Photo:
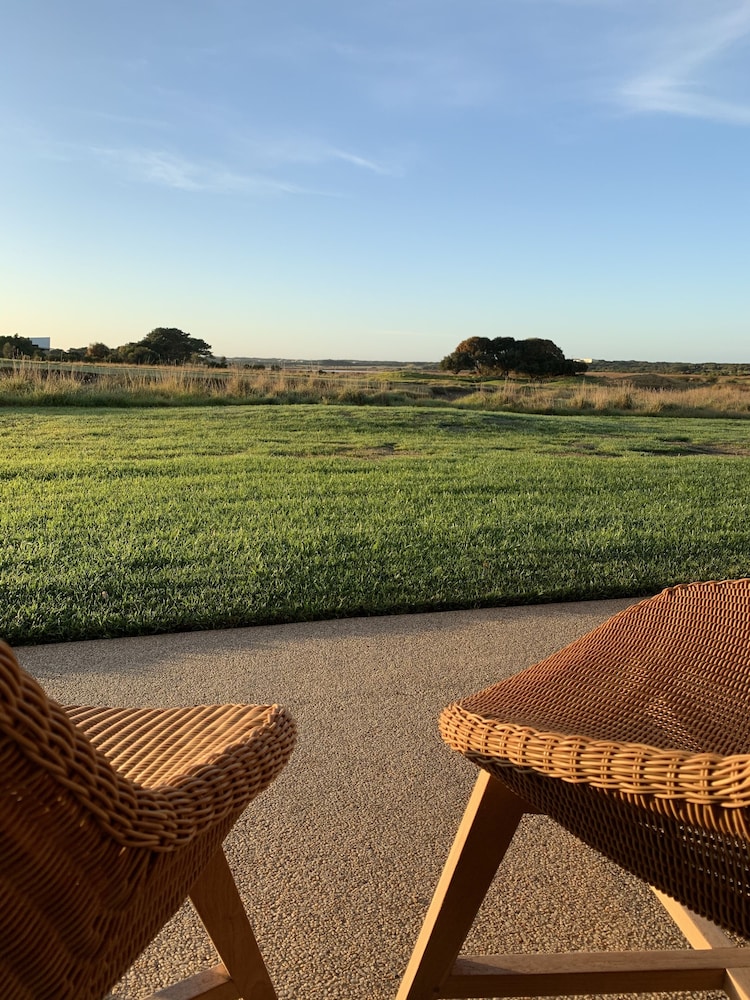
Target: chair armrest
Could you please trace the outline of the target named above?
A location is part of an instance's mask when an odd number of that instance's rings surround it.
[[[124,785],[132,801],[124,802],[121,794],[118,807],[130,806],[127,827],[118,812],[116,837],[146,839],[153,850],[168,850],[182,845],[208,828],[239,812],[276,777],[290,756],[295,740],[295,725],[284,709],[276,705],[218,705],[173,709],[74,707],[64,709],[67,716]]]
[[[477,764],[500,769],[504,766],[533,771],[567,782],[586,784],[594,788],[644,800],[666,800],[725,810],[742,809],[750,806],[750,754],[724,756],[713,753],[693,753],[677,749],[662,749],[645,744],[599,740],[580,735],[538,730],[532,727],[500,722],[469,712],[455,703],[445,709],[440,718],[441,735],[448,745],[469,757]]]
[[[121,846],[173,851],[229,817],[239,815],[251,799],[270,783],[290,756],[295,736],[294,722],[279,706],[228,705],[181,709],[74,709],[70,713],[48,696],[34,678],[21,669],[10,647],[0,640],[0,737],[68,794],[85,814],[93,817]]]

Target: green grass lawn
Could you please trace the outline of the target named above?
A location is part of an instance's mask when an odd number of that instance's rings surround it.
[[[621,417],[557,417],[401,407],[255,406],[156,410],[0,409],[0,634],[13,644],[347,616],[650,593],[674,582],[750,574],[750,426],[743,421]]]

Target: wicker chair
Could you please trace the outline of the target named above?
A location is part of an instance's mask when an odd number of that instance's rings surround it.
[[[482,769],[399,991],[399,1000],[421,1000],[428,997],[494,997],[723,988],[731,997],[750,999],[750,948],[740,947],[720,929],[750,937],[750,579],[677,586],[627,609],[568,647],[505,681],[446,708],[441,716],[442,739]],[[695,950],[606,954],[459,956],[465,938],[522,817],[525,812],[544,813],[629,872],[650,884]]]
[[[271,1000],[275,994],[220,845],[250,800],[269,784],[288,760],[294,741],[294,724],[279,706],[222,705],[179,709],[66,709],[47,698],[41,687],[20,668],[10,648],[0,641],[0,968],[0,995],[9,1000],[92,1000],[103,997],[189,894],[224,964],[158,993],[165,1000],[203,997]]]

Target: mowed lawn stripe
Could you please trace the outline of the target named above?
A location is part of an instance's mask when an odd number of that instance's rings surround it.
[[[553,417],[414,408],[259,406],[221,409],[119,410],[0,410],[0,634],[13,644],[360,615],[650,593],[676,581],[746,575],[750,570],[750,466],[747,455],[748,425],[742,421],[612,417]]]

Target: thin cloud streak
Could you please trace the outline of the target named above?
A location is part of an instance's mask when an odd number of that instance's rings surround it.
[[[637,75],[619,89],[618,97],[628,111],[639,113],[665,113],[742,125],[750,124],[750,104],[707,96],[705,78],[712,64],[717,62],[732,48],[747,40],[750,35],[750,2],[744,0],[741,4],[727,14],[682,30],[663,41],[664,53],[659,67]]]
[[[329,153],[331,158],[337,159],[380,175],[399,175],[403,172],[400,169],[382,164],[348,152],[331,147]]]
[[[640,112],[665,113],[704,119],[727,124],[750,125],[750,105],[742,105],[710,98],[686,89],[686,85],[677,81],[644,77],[633,82],[622,90],[623,95],[628,101],[630,110]]]
[[[112,146],[90,145],[82,147],[84,154],[93,155],[98,161],[132,180],[184,191],[257,197],[293,195],[314,195],[328,197],[345,197],[340,192],[297,183],[272,174],[285,168],[304,167],[317,168],[336,162],[381,176],[403,176],[401,167],[380,162],[319,141],[294,139],[284,140],[249,140],[240,144],[241,154],[235,157],[243,166],[227,166],[217,161],[194,159],[163,149],[140,146]]]
[[[242,148],[246,157],[256,165],[271,168],[294,165],[320,166],[333,161],[339,161],[376,174],[386,176],[403,176],[403,167],[398,163],[391,163],[364,156],[321,141],[304,137],[292,137],[281,139],[251,138],[238,134],[233,138],[236,144]]]
[[[90,151],[99,159],[136,180],[189,192],[202,192],[224,194],[245,194],[258,196],[323,193],[318,191],[313,191],[285,181],[260,175],[242,174],[230,171],[217,164],[196,162],[168,152],[158,150],[138,149],[95,148]]]

